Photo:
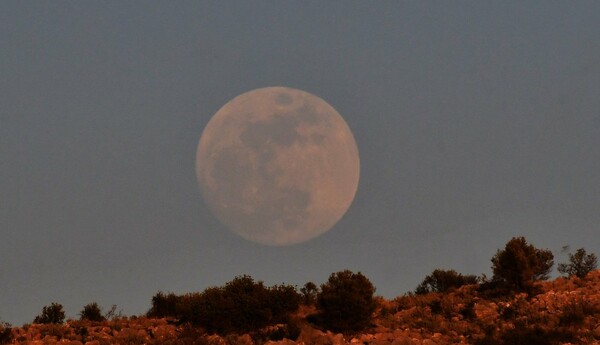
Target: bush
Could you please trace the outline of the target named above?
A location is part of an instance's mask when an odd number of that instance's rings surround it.
[[[517,291],[532,292],[533,285],[533,281],[548,279],[549,274],[553,265],[553,254],[548,250],[537,249],[532,245],[528,244],[524,237],[513,237],[506,245],[504,250],[499,250],[492,259],[492,267],[495,281],[504,281],[508,286]]]
[[[179,318],[178,311],[178,305],[181,301],[181,297],[176,295],[173,293],[166,294],[160,291],[156,295],[152,297],[151,308],[147,313],[147,317],[158,318],[164,318],[168,317],[175,318]]]
[[[271,313],[271,318],[278,323],[283,323],[288,321],[288,317],[290,313],[298,309],[302,297],[297,292],[295,287],[290,285],[277,285],[268,289],[268,307]]]
[[[12,326],[9,324],[4,322],[0,322],[0,344],[9,344],[12,339]]]
[[[152,307],[147,314],[150,317],[170,317],[178,319],[180,323],[187,323],[204,328],[208,332],[224,335],[231,333],[248,333],[268,326],[287,322],[288,315],[298,309],[301,297],[293,286],[281,285],[267,287],[261,282],[256,282],[249,276],[244,275],[235,278],[224,286],[208,288],[201,293],[191,293],[179,296],[174,294],[157,293],[152,299]]]
[[[587,254],[584,248],[579,248],[574,255],[569,253],[569,263],[562,263],[558,265],[558,271],[563,274],[565,274],[570,277],[572,276],[576,276],[580,278],[584,278],[589,273],[597,268],[597,257],[593,254]]]
[[[415,294],[425,294],[431,292],[445,292],[451,289],[460,287],[464,285],[476,284],[478,282],[478,278],[473,275],[463,275],[453,270],[446,270],[436,269],[430,275],[426,276],[419,286],[415,290]]]
[[[330,330],[341,332],[358,332],[370,326],[373,313],[376,307],[376,303],[373,297],[375,288],[369,280],[359,272],[356,274],[348,270],[335,273],[330,275],[327,283],[321,285],[321,289],[317,296],[318,322]]]
[[[105,321],[106,319],[102,314],[102,310],[96,302],[86,304],[83,308],[79,315],[80,315],[80,320],[86,320],[98,322]]]
[[[304,285],[300,290],[300,291],[302,295],[304,305],[313,305],[317,302],[316,301],[318,290],[317,286],[312,282],[308,282],[304,284]]]
[[[53,303],[49,306],[44,306],[41,314],[35,317],[33,322],[39,324],[63,324],[65,317],[65,313],[61,304]]]
[[[596,318],[600,311],[600,304],[593,299],[579,297],[572,300],[568,303],[562,306],[560,315],[559,316],[559,326],[584,326],[584,320],[588,317]]]
[[[527,327],[522,325],[517,325],[513,328],[509,328],[498,334],[494,331],[486,333],[485,337],[474,342],[475,345],[529,345],[533,344],[538,345],[557,345],[565,343],[568,343],[573,340],[573,336],[570,332],[566,331],[550,329],[545,328],[539,325],[535,325],[531,327]]]
[[[117,310],[117,305],[112,305],[110,310],[109,310],[105,313],[104,318],[108,320],[116,320],[121,319],[125,317],[122,312],[122,310]]]

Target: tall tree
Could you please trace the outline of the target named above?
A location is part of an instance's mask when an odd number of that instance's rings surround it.
[[[597,258],[595,254],[587,254],[584,248],[579,248],[574,255],[569,253],[569,263],[562,263],[558,265],[558,270],[560,273],[568,275],[569,277],[576,276],[580,278],[584,278],[590,272],[597,268]]]
[[[538,249],[528,243],[524,237],[514,237],[508,242],[503,250],[499,250],[492,259],[492,267],[494,275],[494,280],[503,281],[516,291],[532,292],[533,282],[537,280],[547,280],[553,265],[553,255],[550,250]]]

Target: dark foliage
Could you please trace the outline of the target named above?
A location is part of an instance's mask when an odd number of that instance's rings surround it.
[[[305,305],[315,305],[317,297],[318,291],[318,287],[312,282],[308,282],[304,284],[304,285],[300,290],[301,295],[302,293],[303,303]]]
[[[117,320],[123,318],[124,316],[122,312],[122,310],[117,310],[117,305],[112,305],[110,309],[104,314],[105,319],[110,320]]]
[[[484,298],[494,300],[501,299],[505,299],[506,297],[511,295],[512,291],[508,284],[504,281],[500,280],[489,280],[485,279],[480,282],[477,290],[480,296]]]
[[[290,313],[297,310],[301,301],[301,295],[297,292],[295,287],[290,285],[278,285],[267,289],[267,295],[268,301],[267,306],[270,310],[272,319],[279,322],[279,321],[283,322],[287,320]]]
[[[363,330],[371,325],[372,315],[376,307],[376,303],[373,297],[375,288],[369,280],[359,272],[356,274],[348,270],[332,274],[329,278],[328,282],[322,285],[317,297],[317,307],[319,314],[317,319],[320,324],[326,328],[334,331],[343,332],[357,332]]]
[[[152,297],[151,308],[147,314],[148,317],[159,318],[178,318],[178,305],[181,301],[181,297],[176,295],[173,293],[166,294],[160,291]]]
[[[557,345],[567,342],[570,342],[574,340],[574,335],[572,331],[567,329],[554,329],[548,328],[538,325],[531,326],[517,325],[513,328],[507,329],[501,332],[497,332],[493,330],[485,332],[485,336],[473,343],[477,345]]]
[[[208,288],[201,293],[193,293],[181,295],[158,293],[152,298],[152,307],[148,313],[148,317],[167,317],[177,319],[182,323],[187,323],[204,328],[208,332],[221,334],[238,333],[247,333],[271,325],[286,322],[289,314],[298,309],[301,297],[293,286],[281,285],[267,287],[261,282],[256,282],[249,276],[244,275],[235,278],[222,287],[214,287]]]
[[[81,338],[81,340],[84,344],[86,341],[87,336],[88,338],[89,333],[88,328],[84,326],[76,329],[76,334],[80,336]]]
[[[100,306],[95,302],[85,305],[79,315],[81,320],[86,320],[98,322],[105,321],[106,319],[103,315]]]
[[[432,292],[445,292],[451,289],[459,288],[464,285],[476,284],[478,282],[478,278],[474,275],[464,275],[459,273],[454,270],[446,270],[436,269],[429,275],[424,278],[424,279],[415,290],[415,294],[424,294]]]
[[[167,345],[209,345],[210,343],[207,338],[205,332],[197,328],[189,326],[183,327],[182,331],[178,335],[177,340],[172,340],[165,342],[164,341],[156,342],[156,344]]]
[[[499,250],[492,259],[492,267],[495,281],[502,281],[515,291],[519,291],[531,293],[533,290],[533,282],[537,280],[546,280],[548,277],[553,265],[553,254],[548,250],[538,249],[528,243],[524,237],[514,237],[506,245],[504,250]]]
[[[533,345],[558,345],[573,340],[573,334],[569,331],[565,331],[553,329],[548,329],[538,325],[531,327],[519,326],[507,330],[496,336],[488,336],[475,344],[482,345]]]
[[[65,319],[65,313],[61,304],[53,303],[49,306],[44,306],[41,314],[35,317],[33,322],[39,324],[62,324]]]
[[[600,306],[598,303],[591,300],[582,298],[578,298],[563,306],[559,318],[559,326],[579,326],[583,325],[585,318],[591,316],[596,317],[600,312]]]
[[[0,322],[0,344],[6,344],[10,343],[13,337],[12,336],[12,328],[10,324],[2,322]]]
[[[224,310],[219,310],[215,308],[202,308],[199,312],[203,314],[199,323],[210,332],[224,333],[237,332],[245,333],[265,326],[271,323],[273,314],[269,304],[269,292],[262,282],[255,282],[250,276],[242,276],[235,278],[226,284],[224,288],[220,289],[212,290],[210,294],[205,295],[206,302],[212,302],[217,301],[220,305],[224,306]]]
[[[471,320],[476,318],[475,308],[475,302],[473,301],[468,302],[463,308],[460,309],[459,313],[461,314],[463,318],[467,320]]]
[[[597,258],[595,254],[587,254],[584,248],[579,248],[574,255],[569,253],[569,263],[562,263],[558,265],[558,271],[570,277],[572,276],[576,276],[580,278],[584,278],[589,273],[597,268]]]

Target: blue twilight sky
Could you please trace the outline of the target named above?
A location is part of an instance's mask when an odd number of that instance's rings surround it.
[[[64,304],[68,316],[76,317],[84,304],[94,301],[107,308],[116,303],[127,315],[145,313],[156,291],[189,292],[224,283],[243,273],[269,284],[325,282],[329,274],[346,268],[364,273],[388,299],[411,290],[434,268],[452,268],[467,274],[490,273],[490,257],[514,235],[523,235],[536,246],[555,250],[557,262],[564,261],[563,244],[600,254],[600,2],[594,1],[343,1],[1,1],[0,16],[0,320],[17,324],[31,321],[43,306],[55,301]],[[327,234],[307,243],[283,248],[266,247],[246,241],[225,229],[209,212],[198,189],[194,168],[195,152],[201,132],[212,115],[228,100],[246,91],[265,86],[288,86],[317,94],[337,109],[353,130],[361,156],[361,176],[357,197],[345,217]]]

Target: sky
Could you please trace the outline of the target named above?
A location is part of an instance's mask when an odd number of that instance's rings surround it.
[[[271,284],[324,283],[330,274],[344,269],[363,272],[377,288],[377,294],[390,299],[414,289],[434,268],[454,269],[462,273],[491,275],[490,259],[512,236],[524,236],[537,247],[553,250],[556,262],[565,262],[564,245],[600,254],[600,3],[596,1],[376,1],[127,1],[1,1],[0,14],[0,320],[17,325],[32,321],[45,305],[58,301],[74,319],[86,303],[97,302],[107,310],[114,304],[127,316],[146,313],[152,296],[159,291],[184,293],[221,285],[242,273]],[[211,214],[200,193],[195,173],[195,155],[201,132],[218,108],[241,93],[270,85],[301,89],[324,99],[344,117],[356,140],[362,163],[358,191],[349,211],[329,232],[309,242],[287,247],[270,247],[250,242],[229,231]]]

